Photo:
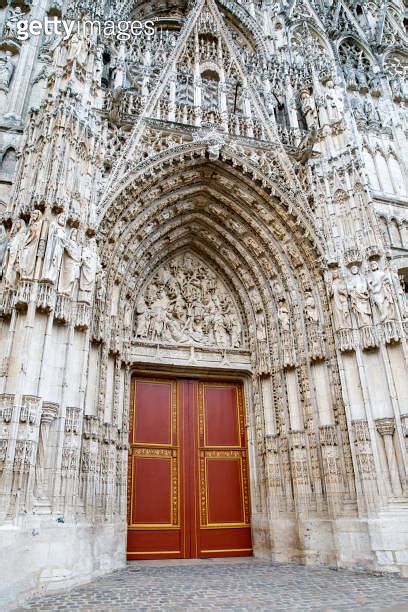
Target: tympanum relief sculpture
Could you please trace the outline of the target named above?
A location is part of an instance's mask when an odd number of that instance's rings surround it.
[[[242,344],[242,327],[237,308],[227,289],[214,272],[210,270],[194,255],[186,254],[176,257],[159,269],[151,281],[145,287],[137,303],[135,335],[136,339],[157,342],[171,342],[233,348],[240,348]]]

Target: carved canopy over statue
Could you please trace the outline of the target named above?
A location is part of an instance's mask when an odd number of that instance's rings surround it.
[[[221,347],[238,348],[242,345],[242,327],[237,308],[227,289],[214,272],[210,270],[196,257],[188,253],[177,257],[159,269],[151,281],[145,287],[136,305],[136,322],[135,337],[139,339],[155,341],[208,345]]]

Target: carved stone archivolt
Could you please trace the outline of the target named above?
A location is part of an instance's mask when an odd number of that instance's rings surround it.
[[[240,348],[243,344],[243,338],[241,318],[236,304],[225,284],[203,261],[193,254],[187,253],[175,257],[168,263],[161,266],[144,288],[137,302],[135,314],[136,321],[134,335],[137,340],[146,340],[154,342],[171,342],[215,346],[225,348]]]

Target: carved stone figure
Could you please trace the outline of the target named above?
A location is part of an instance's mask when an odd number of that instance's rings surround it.
[[[132,305],[130,301],[126,301],[123,318],[123,327],[126,331],[131,329],[133,316],[133,309]]]
[[[68,56],[67,55],[68,60],[75,60],[83,67],[86,63],[88,55],[88,51],[85,40],[79,36],[75,31],[69,43]]]
[[[46,249],[44,259],[42,275],[42,279],[53,283],[57,282],[66,241],[66,230],[65,232],[66,217],[64,214],[60,214],[57,218],[58,219],[50,224]]]
[[[65,238],[64,245],[64,249],[58,285],[58,292],[68,297],[72,297],[75,285],[76,282],[79,276],[79,271],[81,255],[81,250],[77,242],[78,232],[76,229],[72,229],[70,237]]]
[[[6,256],[9,239],[5,230],[3,226],[1,224],[0,229],[0,280],[2,279],[3,275],[3,265],[5,262],[5,258]]]
[[[8,92],[11,81],[14,71],[15,67],[13,62],[11,58],[11,53],[8,51],[4,53],[0,53],[0,91]]]
[[[91,238],[88,244],[82,249],[82,259],[79,284],[79,299],[87,303],[91,303],[96,276],[100,268],[100,262],[95,238]]]
[[[404,91],[403,80],[398,76],[400,75],[396,75],[389,79],[389,83],[392,93],[395,98],[400,99],[404,97]]]
[[[360,272],[358,267],[354,265],[350,270],[352,277],[350,281],[349,292],[351,300],[351,305],[357,320],[358,327],[364,327],[372,324],[372,313],[369,298],[367,282]]]
[[[305,295],[305,302],[304,309],[306,320],[316,324],[319,320],[319,315],[315,300],[313,296],[309,291]]]
[[[333,313],[337,330],[343,329],[347,329],[351,327],[351,318],[348,303],[348,290],[345,281],[341,276],[339,270],[335,270],[332,276],[332,280],[330,290],[330,294]]]
[[[26,231],[26,227],[24,221],[20,219],[17,219],[14,224],[8,247],[8,252],[5,261],[5,281],[8,286],[12,288],[15,288],[17,282],[20,277],[20,254],[25,239]]]
[[[361,122],[365,122],[366,120],[366,116],[361,103],[360,99],[356,96],[354,96],[351,100],[351,104],[356,120]]]
[[[42,213],[38,210],[34,210],[31,216],[29,225],[28,226],[28,230],[25,236],[20,257],[20,274],[23,279],[32,279],[34,276],[37,257],[38,249],[43,223]]]
[[[148,335],[149,331],[150,323],[150,317],[149,310],[144,298],[142,296],[138,301],[136,307],[136,311],[137,321],[135,334],[136,338],[144,338]]]
[[[135,338],[157,341],[192,343],[238,348],[242,341],[242,333],[240,319],[233,301],[221,282],[212,271],[207,269],[194,255],[187,254],[174,258],[166,265],[161,267],[137,301]]]
[[[307,89],[303,89],[300,93],[300,98],[302,111],[308,128],[310,129],[317,126],[317,112],[315,107],[313,101],[312,97]]]
[[[343,70],[346,82],[348,86],[352,86],[355,83],[356,79],[355,70],[350,58],[347,57],[343,65]]]
[[[360,62],[356,68],[355,71],[355,76],[357,84],[360,88],[368,88],[368,83],[364,65]]]
[[[286,301],[278,301],[278,318],[280,325],[281,332],[290,332],[290,312]]]
[[[395,319],[396,312],[393,298],[390,278],[384,271],[379,268],[377,261],[371,261],[368,283],[368,286],[371,292],[373,302],[377,309],[381,321],[391,320]]]
[[[19,6],[14,7],[16,8],[10,7],[6,22],[4,27],[3,36],[6,39],[17,39],[17,24],[21,21],[24,16],[24,14]]]
[[[408,296],[404,289],[399,276],[393,269],[391,272],[391,277],[393,282],[394,288],[396,292],[399,306],[401,315],[403,318],[408,317]]]
[[[375,123],[373,122],[379,123],[379,117],[378,112],[375,108],[373,104],[370,100],[365,100],[363,107],[364,112],[366,120],[369,123]]]
[[[104,304],[105,303],[106,295],[106,283],[105,272],[101,269],[100,269],[97,275],[96,286],[96,298],[100,305]]]

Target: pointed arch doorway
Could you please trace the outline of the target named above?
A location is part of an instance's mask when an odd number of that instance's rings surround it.
[[[249,556],[253,554],[251,537],[250,514],[249,471],[242,383],[236,382],[178,378],[134,376],[132,380],[128,488],[128,536],[127,553],[128,559],[198,558],[212,557]]]

